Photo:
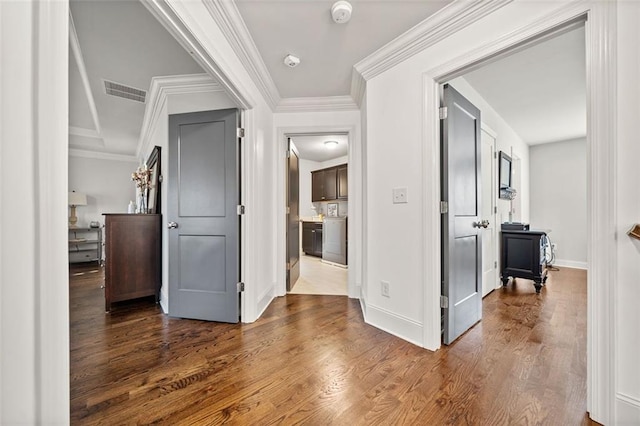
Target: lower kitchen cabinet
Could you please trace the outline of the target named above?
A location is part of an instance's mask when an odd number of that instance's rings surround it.
[[[323,249],[322,245],[323,231],[323,224],[315,222],[303,222],[302,229],[303,234],[302,237],[302,246],[304,254],[320,257],[322,257],[322,253]]]

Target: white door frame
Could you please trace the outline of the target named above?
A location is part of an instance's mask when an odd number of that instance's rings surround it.
[[[425,239],[424,343],[427,348],[435,350],[440,347],[440,307],[439,303],[441,271],[440,263],[441,253],[439,238],[428,238],[433,235],[440,236],[440,166],[432,160],[440,157],[438,108],[440,104],[439,84],[460,75],[467,69],[502,53],[517,48],[586,17],[585,28],[587,60],[587,101],[588,209],[588,281],[587,384],[588,390],[587,409],[594,420],[607,424],[615,420],[615,341],[613,309],[617,292],[615,231],[616,227],[615,161],[617,148],[616,137],[616,85],[617,67],[615,47],[616,2],[572,2],[559,8],[551,14],[478,49],[473,49],[424,73],[423,158],[425,171],[424,180],[426,207],[424,211]]]
[[[277,278],[275,292],[277,296],[284,296],[286,292],[286,229],[287,223],[286,204],[287,144],[287,135],[303,134],[342,133],[348,135],[348,157],[349,161],[348,176],[349,210],[350,224],[348,228],[348,280],[347,289],[349,298],[360,298],[359,277],[363,268],[361,251],[363,244],[362,232],[357,231],[363,229],[363,213],[362,206],[363,194],[361,165],[362,161],[362,152],[360,136],[356,127],[351,125],[328,125],[326,126],[302,126],[280,127],[276,128],[276,140],[278,144],[277,173],[276,187],[277,195],[277,248]]]
[[[493,225],[491,234],[494,242],[494,249],[492,255],[492,261],[498,265],[494,267],[495,271],[495,281],[492,285],[492,290],[501,287],[500,275],[499,268],[499,252],[500,242],[498,238],[499,228],[499,224],[497,219],[498,215],[495,208],[498,204],[497,177],[497,172],[498,174],[496,157],[497,149],[497,133],[490,127],[483,122],[481,122],[481,130],[488,134],[494,140],[493,147],[493,151],[491,157],[491,161],[492,175],[493,179],[491,183],[492,203],[494,208],[491,212],[490,217],[481,219],[489,219]],[[483,283],[483,293],[484,291],[484,281]]]

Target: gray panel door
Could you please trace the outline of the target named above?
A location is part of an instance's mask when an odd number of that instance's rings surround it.
[[[288,165],[287,186],[288,208],[287,221],[288,225],[287,230],[287,291],[290,291],[298,280],[300,273],[300,265],[299,261],[300,253],[300,231],[299,208],[299,156],[289,137],[288,142]]]
[[[239,296],[237,285],[239,278],[239,217],[237,211],[239,196],[239,143],[237,137],[238,113],[236,109],[170,115],[169,120],[169,170],[167,215],[169,242],[169,314],[176,317],[235,323],[239,321]]]
[[[443,310],[444,324],[443,342],[448,345],[482,318],[482,247],[480,227],[481,203],[481,130],[480,111],[451,87],[444,85],[444,105],[447,109],[447,116],[442,123],[442,197],[448,204],[448,212],[442,215],[442,265],[443,277],[442,294],[446,297],[447,305]]]

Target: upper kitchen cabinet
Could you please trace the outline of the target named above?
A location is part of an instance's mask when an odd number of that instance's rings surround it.
[[[348,167],[346,164],[337,167],[337,198],[345,200],[348,199]]]
[[[314,202],[329,201],[339,199],[347,199],[347,183],[346,179],[347,173],[347,165],[345,164],[340,166],[314,171],[312,173],[312,201]],[[342,183],[340,176],[344,174],[343,178],[344,182]]]

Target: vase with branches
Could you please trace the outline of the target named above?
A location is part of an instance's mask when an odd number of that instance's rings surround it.
[[[148,200],[149,190],[151,187],[151,170],[149,170],[145,164],[132,173],[131,178],[136,184],[136,186],[140,200],[138,211],[140,213],[148,213]]]

